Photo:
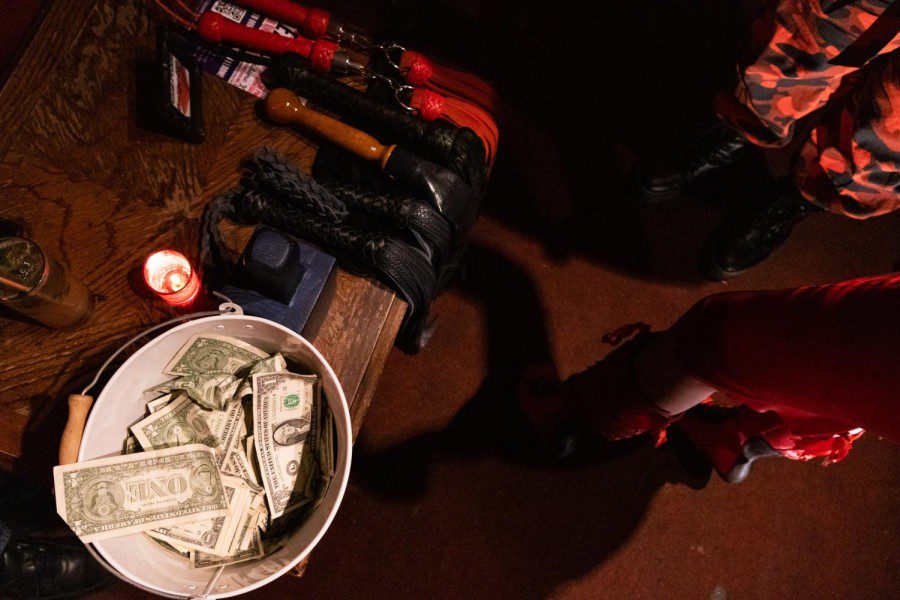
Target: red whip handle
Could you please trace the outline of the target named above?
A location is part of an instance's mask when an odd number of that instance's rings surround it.
[[[292,52],[308,58],[315,69],[321,72],[329,71],[337,46],[332,42],[325,40],[312,41],[304,37],[290,38],[274,33],[250,28],[234,22],[215,12],[206,12],[200,18],[198,25],[198,32],[203,39],[215,43],[228,43],[248,49],[270,54],[278,55]]]
[[[308,58],[312,49],[312,41],[302,37],[290,38],[274,33],[250,28],[234,22],[217,13],[207,12],[200,17],[198,24],[198,32],[203,39],[215,43],[229,43],[243,48],[276,55],[293,52]]]
[[[237,0],[238,4],[257,11],[263,14],[300,28],[309,37],[315,39],[323,37],[328,27],[330,19],[330,13],[322,9],[307,7],[289,0]]]

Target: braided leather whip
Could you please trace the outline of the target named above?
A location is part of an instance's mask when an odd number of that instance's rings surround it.
[[[287,158],[271,148],[264,147],[257,150],[246,163],[253,175],[252,180],[255,185],[293,206],[333,222],[343,222],[348,217],[348,210],[344,203],[337,198],[314,179],[303,173]]]
[[[363,274],[375,276],[403,297],[409,307],[397,342],[408,351],[417,351],[421,346],[420,340],[427,325],[430,305],[436,293],[436,280],[433,268],[421,251],[397,239],[378,232],[367,231],[323,218],[296,207],[289,206],[258,189],[235,188],[212,199],[204,211],[201,226],[200,253],[204,266],[222,265],[226,254],[217,223],[226,217],[241,224],[263,224],[319,245],[338,259],[345,268]]]
[[[335,182],[328,185],[330,192],[347,206],[383,220],[404,231],[410,231],[420,235],[428,241],[429,245],[443,252],[449,251],[452,240],[452,232],[447,220],[432,207],[409,196],[382,194],[367,190],[357,185]]]
[[[440,213],[429,205],[407,196],[395,196],[367,191],[357,186],[327,182],[323,185],[301,171],[286,157],[269,148],[260,148],[246,164],[253,174],[249,182],[251,186],[260,188],[291,206],[303,209],[336,223],[346,221],[350,212],[368,215],[400,232],[408,234],[431,255],[434,268],[439,271],[443,268],[443,262],[451,252],[453,240],[450,225]]]

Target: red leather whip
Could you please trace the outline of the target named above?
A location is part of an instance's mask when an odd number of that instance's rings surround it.
[[[488,84],[475,77],[459,71],[443,67],[438,68],[428,59],[419,53],[403,51],[398,67],[411,85],[400,86],[384,77],[367,71],[365,66],[355,61],[349,51],[340,47],[336,41],[319,38],[313,40],[303,36],[292,38],[237,23],[216,12],[208,11],[198,15],[180,0],[166,3],[157,1],[150,4],[162,10],[168,19],[187,29],[195,29],[202,39],[215,44],[225,43],[269,55],[297,54],[309,60],[313,70],[323,73],[335,71],[355,73],[369,78],[377,77],[391,84],[398,102],[428,121],[443,118],[457,126],[470,128],[481,138],[485,146],[487,167],[490,171],[498,142],[499,129],[484,104],[493,104],[493,91]],[[246,7],[263,12],[271,17],[299,27],[305,32],[317,35],[321,32],[338,36],[346,26],[336,26],[326,11],[308,8],[288,0],[238,0]],[[408,102],[401,100],[400,95],[406,92],[413,92]],[[443,87],[445,80],[455,82],[453,86]],[[454,92],[454,88],[465,91],[466,95]]]
[[[439,118],[443,118],[459,127],[467,127],[473,130],[482,140],[485,146],[485,155],[488,174],[491,171],[499,140],[499,130],[492,116],[486,111],[476,104],[450,96],[443,96],[428,88],[418,88],[413,91],[409,105],[418,111],[419,116],[428,121]]]
[[[315,71],[326,73],[337,67],[363,73],[364,67],[349,60],[349,54],[332,41],[323,39],[311,40],[302,36],[291,38],[274,33],[251,28],[232,21],[215,12],[205,12],[198,18],[197,31],[202,38],[215,44],[226,43],[272,55],[295,53],[308,59]],[[467,100],[442,95],[432,89],[418,88],[413,90],[409,106],[425,120],[443,118],[460,127],[469,127],[481,137],[485,145],[487,163],[490,170],[498,141],[498,129],[491,115],[477,104]],[[414,68],[409,71],[418,80],[425,80],[432,71],[429,61],[417,53],[408,53],[415,59]],[[287,8],[300,6],[281,0],[251,0],[257,4],[280,4],[280,12],[271,16],[282,19]],[[310,14],[294,10],[295,18]]]
[[[311,8],[289,0],[235,0],[238,4],[298,27],[304,34],[314,39],[325,37],[331,22],[331,16],[329,12],[323,9]]]
[[[472,74],[441,64],[435,63],[420,53],[404,49],[398,65],[406,80],[411,86],[425,86],[434,91],[447,96],[454,96],[476,104],[489,113],[495,113],[498,107],[498,98],[495,90],[489,83]]]

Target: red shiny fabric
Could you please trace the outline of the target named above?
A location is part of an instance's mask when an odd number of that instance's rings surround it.
[[[807,459],[823,455],[828,462],[842,459],[863,428],[900,443],[900,412],[897,404],[900,380],[900,272],[825,285],[773,291],[721,293],[703,299],[693,307],[669,330],[674,334],[680,359],[691,374],[745,405],[748,409],[717,442],[734,448],[747,439],[761,436],[788,458]]]

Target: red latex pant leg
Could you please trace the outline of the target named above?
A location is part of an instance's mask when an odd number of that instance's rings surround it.
[[[694,305],[672,328],[680,358],[689,373],[744,404],[717,440],[706,440],[706,446],[720,445],[722,454],[728,455],[746,439],[761,436],[787,457],[801,459],[823,456],[832,461],[842,459],[863,427],[900,443],[900,415],[897,404],[900,387],[900,313],[900,274],[896,273],[826,285],[774,291],[725,293],[711,296]]]

